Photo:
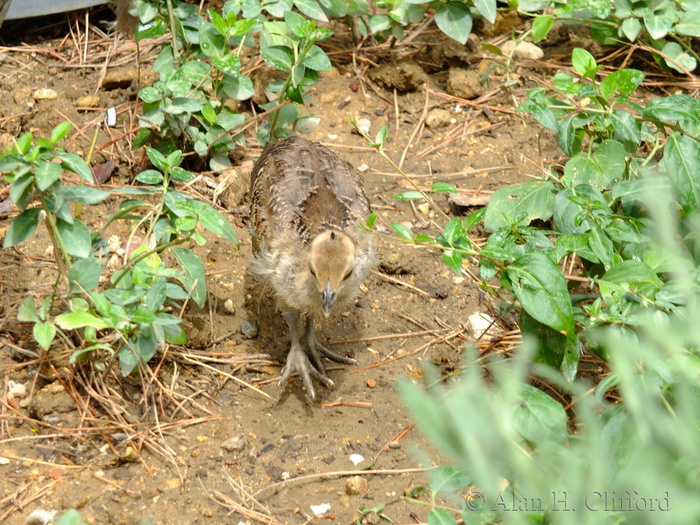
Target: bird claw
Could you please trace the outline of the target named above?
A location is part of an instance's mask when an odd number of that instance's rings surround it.
[[[310,352],[315,361],[323,366],[320,362],[319,354],[335,362],[343,364],[357,364],[357,362],[354,358],[338,354],[330,350],[318,341],[314,333],[308,337],[307,344]]]
[[[308,356],[301,347],[294,347],[294,345],[289,352],[285,366],[278,384],[281,386],[293,375],[298,374],[301,378],[307,392],[313,400],[315,397],[315,392],[312,381],[312,377],[323,384],[328,388],[333,388],[335,385],[333,381],[313,365]]]

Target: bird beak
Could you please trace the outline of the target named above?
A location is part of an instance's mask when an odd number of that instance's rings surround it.
[[[336,295],[336,293],[332,290],[330,282],[329,282],[321,293],[322,305],[323,305],[324,315],[327,319],[329,317]]]

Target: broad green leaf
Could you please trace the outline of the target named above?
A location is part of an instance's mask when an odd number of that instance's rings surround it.
[[[164,338],[166,342],[171,344],[182,345],[186,344],[187,340],[186,334],[183,329],[181,325],[167,325],[163,327]]]
[[[700,206],[700,143],[684,135],[673,133],[668,137],[664,149],[664,157],[663,161],[667,171],[673,183],[684,202],[694,207]]]
[[[34,325],[33,330],[33,335],[38,344],[45,350],[49,349],[55,337],[57,330],[53,324],[49,322],[39,322]]]
[[[492,232],[509,225],[513,221],[517,220],[524,225],[535,219],[546,221],[552,216],[553,208],[553,201],[552,192],[554,188],[552,184],[548,182],[532,181],[517,185],[502,187],[494,192],[486,209],[484,220],[484,226],[487,231]]]
[[[34,170],[36,183],[38,190],[45,191],[61,177],[62,170],[60,165],[56,163],[48,161],[44,161],[36,165]]]
[[[452,494],[469,486],[473,480],[472,476],[462,467],[449,465],[440,467],[431,473],[430,480],[430,489],[433,495],[441,494]]]
[[[646,263],[636,260],[626,260],[614,266],[604,274],[603,278],[598,281],[602,296],[609,297],[622,286],[631,285],[642,290],[642,292],[647,289],[656,290],[663,284],[656,274]]]
[[[90,254],[92,243],[90,231],[82,222],[76,219],[72,224],[66,222],[60,219],[56,221],[58,231],[63,241],[67,253],[75,257],[82,258],[87,258]]]
[[[694,71],[697,65],[697,61],[695,57],[682,48],[677,42],[669,42],[662,48],[661,52],[667,57],[664,57],[666,64],[671,68],[683,74]]]
[[[88,204],[96,204],[106,199],[112,195],[110,193],[90,186],[82,185],[72,185],[64,188],[62,193],[63,197],[66,201],[77,202]]]
[[[80,260],[74,263],[70,269],[69,274],[69,281],[72,287],[77,291],[81,289],[89,292],[94,290],[99,283],[101,275],[101,266],[99,260],[95,257],[90,257]],[[79,287],[73,285],[74,282],[80,285]]]
[[[614,134],[614,139],[626,145],[632,145],[626,149],[631,152],[636,152],[637,148],[641,143],[641,123],[636,120],[630,112],[623,110],[614,110],[610,116],[610,120],[613,124]]]
[[[281,70],[290,70],[294,62],[294,54],[292,49],[286,46],[268,46],[266,47],[261,47],[260,52],[262,57],[266,63],[274,68]]]
[[[33,235],[37,228],[40,214],[40,208],[31,208],[24,211],[18,216],[14,220],[10,225],[6,233],[3,245],[4,248],[11,247],[22,242]]]
[[[69,312],[57,316],[55,320],[56,325],[65,330],[69,330],[91,326],[97,329],[109,328],[105,320],[88,312]]]
[[[221,86],[225,94],[229,97],[235,100],[246,100],[252,97],[254,93],[254,86],[252,80],[243,74],[239,74],[235,76],[226,75]],[[229,129],[228,127],[224,127],[225,129]]]
[[[91,169],[82,157],[74,153],[58,152],[54,155],[62,162],[60,164],[63,169],[78,174],[82,179],[91,184],[94,184],[94,178]]]
[[[297,37],[304,38],[308,36],[312,28],[311,22],[300,14],[290,10],[284,13],[284,19],[286,24]]]
[[[462,263],[463,257],[461,253],[453,250],[445,250],[442,254],[442,259],[456,274],[461,275],[462,271]]]
[[[595,59],[591,53],[582,48],[575,48],[572,53],[572,64],[577,73],[583,77],[587,78],[594,79],[598,70],[603,66],[597,66]]]
[[[562,364],[566,350],[567,336],[536,320],[521,308],[518,323],[523,337],[529,339],[534,339],[537,343],[537,348],[538,352],[535,356],[535,361],[545,363],[554,368],[558,369]]]
[[[309,50],[302,63],[305,66],[316,71],[327,71],[331,69],[331,62],[323,50],[319,46],[313,45]]]
[[[560,268],[543,252],[526,253],[507,267],[507,274],[513,286],[513,291],[523,307],[533,318],[562,333],[573,333],[574,323],[571,302],[564,276]]]
[[[204,227],[212,232],[221,236],[231,241],[237,246],[239,245],[239,240],[235,231],[231,225],[217,210],[205,203],[199,203],[198,212],[198,216],[201,223]]]
[[[593,228],[587,233],[589,246],[599,261],[605,265],[606,269],[610,268],[613,263],[614,249],[612,241],[605,231],[600,228]]]
[[[495,24],[496,20],[496,14],[497,4],[496,0],[473,0],[473,4],[477,11],[487,20],[493,24]]]
[[[565,185],[570,186],[581,184],[588,184],[600,188],[605,188],[613,181],[622,177],[626,167],[627,151],[621,143],[614,140],[604,140],[593,153],[578,153],[567,162],[564,169],[564,177]]]
[[[641,31],[642,27],[641,22],[637,18],[631,17],[633,18],[627,18],[622,22],[621,26],[621,30],[624,35],[630,42],[634,42]]]
[[[560,232],[567,234],[577,234],[584,233],[592,228],[595,225],[589,216],[585,207],[577,203],[576,200],[580,199],[588,203],[589,207],[593,207],[597,203],[602,205],[606,205],[605,199],[599,190],[587,184],[579,184],[572,188],[566,189],[559,192],[554,199],[553,213],[555,222]]]
[[[633,69],[622,69],[614,72],[603,79],[600,84],[601,93],[605,99],[610,99],[618,91],[622,97],[629,97],[632,92],[643,82],[645,75],[640,71]]]
[[[329,21],[323,10],[316,0],[294,0],[293,2],[296,7],[304,14],[310,17],[310,18],[324,22]]]
[[[55,127],[52,131],[50,139],[49,139],[52,145],[64,139],[67,135],[70,130],[71,126],[70,122],[65,121]]]
[[[690,11],[684,11],[680,13],[680,20],[675,24],[674,29],[678,34],[694,37],[700,37],[700,10]],[[689,2],[685,2],[687,6]]]
[[[135,349],[132,349],[129,344],[125,344],[119,352],[119,356],[120,368],[123,376],[127,376],[131,374],[137,366],[139,362],[136,353]]]
[[[136,177],[136,180],[144,184],[153,185],[161,184],[164,179],[163,175],[159,170],[150,169],[139,173]]]
[[[673,122],[687,120],[698,121],[700,112],[700,100],[689,95],[683,94],[664,97],[655,97],[649,101],[643,111],[643,117]]]
[[[404,240],[413,241],[413,234],[410,228],[407,227],[400,224],[395,223],[391,223],[390,226],[396,235]]]
[[[543,103],[534,102],[533,100],[526,100],[517,107],[517,112],[526,112],[530,114],[542,125],[549,130],[557,133],[559,130],[559,124],[552,109]]]
[[[554,17],[550,15],[540,15],[534,18],[532,29],[532,39],[534,43],[540,42],[542,40],[547,36],[552,27],[554,23]]]
[[[226,40],[211,23],[201,22],[198,33],[200,48],[205,55],[211,58],[224,56],[224,50],[227,50],[226,44]]]
[[[447,2],[438,4],[435,14],[435,20],[437,25],[443,33],[464,45],[467,41],[472,27],[472,18],[469,8],[466,3],[452,0]]]
[[[228,54],[221,58],[216,57],[212,58],[212,63],[217,69],[225,74],[234,76],[238,76],[240,72],[241,63],[239,58],[234,54]]]
[[[644,15],[644,24],[651,37],[656,40],[661,39],[667,35],[673,26],[676,18],[676,10],[671,6],[670,6],[662,11],[654,11],[648,10]]]
[[[18,321],[23,322],[32,322],[37,323],[41,321],[37,312],[35,297],[31,296],[27,296],[23,301],[20,306],[18,311],[17,316]]]
[[[533,446],[550,442],[564,444],[568,441],[567,416],[563,406],[547,394],[532,386],[526,384],[522,386],[521,403],[516,405],[513,416],[513,425],[518,433]]]
[[[434,508],[429,511],[428,517],[428,525],[456,525],[457,523],[456,519],[451,513],[444,509]]]
[[[206,301],[206,281],[204,264],[192,251],[178,247],[173,247],[172,251],[176,258],[180,267],[184,270],[185,275],[179,279],[197,305],[202,308]]]

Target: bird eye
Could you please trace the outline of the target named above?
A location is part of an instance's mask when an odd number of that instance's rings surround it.
[[[309,270],[311,274],[314,278],[318,278],[317,277],[316,273],[314,269],[310,264],[309,266]]]
[[[344,275],[343,280],[343,281],[347,280],[353,274],[354,268],[352,268]]]

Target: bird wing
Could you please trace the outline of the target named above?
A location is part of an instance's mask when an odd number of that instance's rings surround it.
[[[269,244],[273,237],[297,238],[306,244],[322,231],[329,229],[346,230],[354,228],[358,220],[365,218],[370,212],[369,201],[363,188],[362,176],[353,166],[325,147],[296,136],[278,142],[266,148],[253,170],[251,181],[252,204],[251,216],[254,233],[254,250],[258,249],[261,243]]]

